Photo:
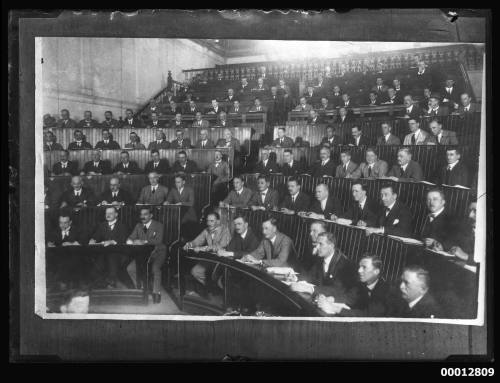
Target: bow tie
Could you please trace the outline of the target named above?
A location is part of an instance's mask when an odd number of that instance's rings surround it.
[[[432,213],[428,215],[429,221],[432,222],[436,217],[437,216],[433,213]]]

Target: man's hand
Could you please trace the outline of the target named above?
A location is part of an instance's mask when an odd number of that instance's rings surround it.
[[[430,238],[424,238],[424,240],[423,241],[426,247],[432,247],[434,245],[435,241],[434,239]]]
[[[360,220],[358,221],[356,226],[361,227],[367,227],[367,223],[364,221]]]
[[[314,292],[314,287],[306,282],[302,281],[297,282],[291,283],[290,288],[293,291],[301,293],[313,294]]]
[[[117,245],[117,242],[114,240],[107,240],[109,241],[104,241],[103,244],[104,248],[105,247],[113,245]]]
[[[220,249],[217,251],[217,255],[221,257],[231,257],[235,254],[232,252],[226,251],[222,249]]]
[[[438,251],[442,251],[444,250],[443,246],[440,242],[436,241],[434,241],[433,250]]]
[[[399,178],[392,176],[388,176],[390,177],[386,177],[386,179],[389,179],[393,181],[398,182],[399,180]]]
[[[192,244],[189,242],[188,242],[184,245],[183,250],[188,250],[192,249]]]
[[[261,261],[257,259],[250,254],[249,254],[242,256],[242,260],[245,262],[254,262],[256,263]]]
[[[94,239],[90,239],[89,242],[89,244],[96,244],[96,240]]]
[[[318,301],[318,307],[324,311],[326,313],[331,315],[335,315],[339,314],[342,310],[350,310],[350,307],[343,303],[341,303],[331,302],[327,300],[323,300],[322,302]]]
[[[462,250],[459,246],[454,246],[450,249],[450,253],[452,254],[461,260],[466,261],[468,260],[469,256],[469,255]]]
[[[197,253],[201,251],[207,251],[208,247],[207,246],[204,246],[200,247],[196,247],[192,250]]]
[[[336,221],[338,217],[334,214],[331,214],[330,218],[331,219],[329,220]]]
[[[108,201],[104,200],[98,205],[108,205],[109,204]]]
[[[292,215],[296,213],[294,212],[296,211],[292,210],[286,208],[282,208],[281,211],[285,214]]]
[[[317,219],[324,219],[324,215],[323,214],[311,213],[309,215],[310,218]]]
[[[54,243],[52,242],[48,242],[47,245],[47,247],[56,247]]]
[[[130,239],[127,239],[126,244],[129,245],[133,245],[134,243],[134,241]]]

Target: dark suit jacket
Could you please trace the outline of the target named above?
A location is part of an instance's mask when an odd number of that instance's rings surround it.
[[[224,138],[219,139],[216,144],[216,147],[221,148],[227,147],[232,148],[236,154],[240,152],[240,143],[238,139],[234,137],[232,137],[228,147],[228,143]]]
[[[272,143],[272,145],[278,147],[278,146],[281,147],[287,148],[292,147],[294,146],[294,142],[292,138],[286,136],[284,137],[283,138],[283,143],[280,143],[280,139],[279,138],[275,139]]]
[[[153,187],[151,185],[147,185],[142,188],[138,199],[137,203],[141,204],[145,204],[158,205],[163,204],[166,200],[168,195],[169,189],[165,186],[160,184],[157,187],[153,195],[151,188]]]
[[[343,143],[341,137],[337,135],[335,135],[333,136],[333,140],[334,141],[330,142],[327,136],[323,137],[321,141],[320,145],[327,144],[331,145],[329,146],[342,145]]]
[[[241,194],[238,194],[235,190],[231,190],[228,195],[222,202],[231,206],[243,208],[247,207],[251,198],[253,194],[252,190],[249,189],[245,187],[243,187]]]
[[[471,102],[469,110],[466,112],[463,105],[460,105],[458,109],[458,113],[463,116],[466,115],[472,114],[481,110],[479,105]]]
[[[356,304],[357,296],[356,288],[358,280],[357,269],[356,265],[350,260],[338,249],[336,249],[337,257],[334,256],[330,262],[327,273],[325,273],[323,267],[324,259],[318,256],[308,272],[303,275],[304,280],[315,285],[314,294],[323,294],[327,296],[333,296],[336,301],[352,306]]]
[[[380,277],[373,289],[372,289],[370,294],[366,284],[359,282],[356,289],[357,296],[357,300],[355,304],[351,306],[351,310],[343,310],[339,316],[346,317],[350,317],[354,316],[359,317],[382,317],[387,316],[393,302],[393,296],[394,294],[388,283]]]
[[[118,120],[114,119],[109,120],[111,121],[104,120],[101,122],[100,127],[103,129],[108,129],[119,128],[120,126]]]
[[[400,302],[393,311],[391,316],[406,318],[442,318],[443,316],[442,309],[434,298],[429,291],[428,291],[414,307],[410,310],[408,303],[401,301]]]
[[[371,144],[370,141],[366,135],[362,134],[361,135],[359,141],[359,146],[368,146]],[[354,139],[351,135],[348,140],[347,145],[357,146]]]
[[[307,120],[307,125],[315,126],[316,125],[320,125],[325,123],[323,117],[319,116],[317,116],[315,121],[314,121],[309,117]]]
[[[56,229],[49,232],[46,239],[47,242],[52,242],[56,246],[61,246],[63,242],[62,237],[62,232],[58,226]],[[82,236],[79,228],[72,224],[69,230],[69,234],[64,240],[64,242],[73,242],[78,241],[81,245]]]
[[[86,162],[82,171],[87,174],[87,173],[92,172],[104,174],[111,174],[112,172],[111,165],[109,161],[105,160],[100,160],[97,168],[94,165],[94,161],[90,161]]]
[[[134,203],[136,199],[133,199],[131,195],[128,191],[123,189],[119,189],[118,194],[114,198],[111,191],[109,189],[105,191],[100,195],[98,202],[101,203],[105,201],[109,203],[114,202],[122,202],[126,204],[124,205],[130,205]]]
[[[296,175],[304,173],[305,170],[302,165],[299,161],[294,160],[291,168],[288,163],[283,163],[280,168],[281,173],[286,176],[296,176]]]
[[[387,176],[393,176],[397,178],[402,181],[414,181],[418,182],[423,180],[423,174],[422,170],[420,166],[416,161],[410,160],[408,164],[404,173],[401,171],[401,167],[398,165],[394,165],[388,173]]]
[[[457,185],[465,186],[466,187],[470,187],[470,179],[469,172],[466,166],[460,161],[453,167],[453,169],[449,172],[447,171],[448,165],[441,168],[438,172],[436,182],[440,184],[444,184],[452,186]]]
[[[175,109],[172,109],[169,104],[165,109],[163,113],[167,115],[174,115],[175,117],[175,114],[182,113],[182,107],[180,106],[176,106]]]
[[[70,161],[68,159],[67,165],[66,172],[68,172],[72,175],[78,175],[78,167],[76,162]],[[61,162],[56,162],[53,166],[52,172],[56,175],[61,175],[63,172]]]
[[[96,229],[92,235],[91,234],[91,239],[93,239],[97,242],[100,242],[110,240],[115,240],[119,244],[123,244],[126,242],[129,232],[128,227],[123,223],[119,221],[116,222],[113,230],[111,230],[107,221],[99,223]]]
[[[200,123],[196,120],[193,121],[191,127],[198,128],[205,128],[205,129],[210,127],[210,122],[208,120],[202,119],[201,121],[201,125],[198,124]]]
[[[165,245],[163,242],[164,232],[164,228],[163,224],[157,221],[152,220],[146,232],[144,232],[144,226],[142,222],[137,223],[132,231],[128,237],[128,239],[133,240],[147,240],[149,244],[156,246],[155,250],[165,250]]]
[[[77,128],[79,129],[86,128],[98,128],[100,125],[96,120],[92,119],[90,121],[82,120],[77,124]]]
[[[324,175],[334,177],[335,175],[336,169],[336,165],[331,158],[323,167],[321,160],[316,162],[311,168],[310,172],[312,177],[323,177]]]
[[[233,126],[233,121],[231,120],[226,119],[225,121],[225,125],[222,124],[222,121],[218,120],[215,121],[214,127],[225,128],[232,128]]]
[[[141,128],[143,125],[141,120],[135,117],[132,119],[132,123],[129,123],[129,122],[126,117],[122,122],[122,128]]]
[[[225,112],[225,109],[221,106],[219,104],[218,108],[217,113],[213,107],[209,107],[206,111],[206,114],[218,114],[223,111]]]
[[[82,143],[80,147],[78,145],[75,140],[75,142],[71,142],[68,146],[67,150],[69,151],[74,150],[88,150],[92,149],[92,145],[88,142],[86,141],[82,141]]]
[[[209,139],[208,138],[204,148],[207,149],[211,149],[215,148],[215,145],[213,141]],[[202,140],[198,140],[195,145],[194,147],[198,149],[201,149],[202,147]]]
[[[331,214],[335,214],[337,216],[342,216],[342,209],[341,204],[339,199],[329,194],[325,207],[324,212],[321,208],[321,202],[316,199],[312,202],[309,211],[318,214],[323,214],[325,219],[330,219]]]
[[[247,206],[263,206],[267,209],[272,209],[279,206],[279,194],[275,189],[268,188],[265,198],[264,203],[262,203],[261,192],[257,191],[254,192]]]
[[[120,145],[116,141],[112,140],[109,140],[107,145],[103,140],[101,140],[96,144],[95,149],[108,150],[116,150],[120,149]]]
[[[284,267],[291,266],[295,263],[296,255],[294,245],[292,239],[282,233],[277,232],[274,246],[269,239],[263,238],[256,250],[250,253],[250,254],[257,259],[262,259],[266,266],[271,266]]]
[[[367,197],[366,201],[364,205],[363,209],[361,209],[358,202],[353,201],[346,212],[342,217],[348,219],[352,220],[352,224],[355,225],[357,224],[359,220],[366,222],[368,227],[372,227],[376,225],[377,221],[377,216],[379,211],[379,207],[378,203],[371,199]]]
[[[181,223],[190,222],[197,222],[197,215],[194,209],[195,200],[195,196],[193,188],[189,186],[185,185],[183,189],[181,194],[177,188],[175,187],[170,190],[167,197],[167,202],[172,204],[181,203],[186,208],[182,208],[181,213],[183,214],[182,218]]]
[[[191,143],[189,138],[184,138],[180,143],[177,139],[172,141],[170,145],[170,148],[173,149],[187,149],[191,148]]]
[[[150,121],[147,125],[147,128],[150,129],[163,129],[167,127],[165,123],[161,121],[157,121],[157,122],[156,126],[153,122],[154,121]],[[124,125],[124,127],[128,127],[128,125]]]
[[[302,192],[299,192],[298,196],[296,197],[295,202],[292,202],[292,198],[290,194],[286,195],[280,206],[280,208],[284,208],[295,211],[295,213],[303,211],[308,211],[310,204],[310,197],[306,194]]]
[[[442,130],[441,140],[438,144],[438,137],[430,134],[429,141],[430,142],[440,145],[458,145],[458,140],[454,131],[444,130]]]
[[[346,124],[352,122],[353,122],[354,119],[353,119],[352,115],[348,113],[345,117],[345,118],[342,122],[342,119],[340,115],[336,117],[335,123],[340,124]]]
[[[453,104],[453,102],[459,104],[460,102],[460,96],[462,92],[455,84],[452,89],[451,95],[446,91],[446,87],[443,87],[440,91],[440,93],[443,99],[447,99],[451,101]]]
[[[455,217],[446,209],[430,222],[429,215],[425,220],[420,235],[420,239],[430,238],[434,239],[443,245],[444,250],[448,250],[456,241],[455,239],[459,231],[458,219]]]
[[[63,128],[76,129],[77,125],[77,122],[74,120],[70,118],[65,122],[64,120],[60,119],[57,123],[57,127],[59,128]]]
[[[165,174],[170,172],[170,168],[169,163],[167,159],[160,159],[158,164],[156,168],[154,168],[154,161],[149,161],[146,165],[144,171],[145,174],[149,174],[150,172],[155,171],[160,174]]]
[[[380,209],[377,221],[379,227],[384,227],[384,234],[397,236],[404,237],[412,237],[413,235],[412,215],[411,212],[407,206],[397,200],[395,204],[387,216],[384,208]]]
[[[123,163],[121,162],[118,163],[113,170],[114,173],[121,172],[127,174],[137,174],[142,173],[142,170],[140,169],[135,161],[129,161],[127,170],[126,168],[125,170]]]
[[[429,112],[429,108],[426,109],[424,115],[427,116],[438,116],[436,117],[443,116],[447,116],[449,115],[449,111],[448,107],[441,105],[440,105],[437,111],[437,113],[431,110],[430,114]]]
[[[235,232],[232,237],[231,240],[226,248],[226,250],[234,253],[234,259],[240,259],[243,255],[251,253],[257,249],[259,245],[259,241],[253,232],[249,225],[246,235],[244,239],[240,235]]]
[[[151,151],[152,150],[169,149],[170,147],[170,143],[166,140],[162,140],[162,142],[158,145],[157,141],[156,140],[149,143],[147,150]]]
[[[358,164],[357,164],[351,160],[350,162],[349,160],[349,164],[347,167],[347,172],[345,169],[343,164],[339,164],[336,169],[335,177],[338,178],[360,178],[361,174],[361,170],[359,168]]]
[[[378,137],[377,142],[377,146],[388,145],[401,145],[401,141],[400,138],[392,134],[391,133],[387,141],[385,138],[385,136]]]
[[[169,125],[168,123],[168,128],[171,129],[180,129],[184,130],[187,127],[186,124],[181,121],[178,125],[176,121],[170,121]]]
[[[95,198],[94,194],[92,190],[82,186],[82,191],[79,197],[76,197],[72,188],[65,191],[61,196],[59,206],[65,201],[69,207],[72,208],[76,206],[79,203],[86,201],[88,206],[93,206],[95,203]]]
[[[198,168],[196,163],[192,160],[187,159],[185,168],[181,166],[181,164],[177,161],[175,161],[175,162],[172,169],[173,173],[183,172],[184,173],[194,173],[198,171]]]
[[[340,107],[352,108],[357,107],[357,106],[353,100],[351,98],[348,105],[346,105],[345,101],[341,100],[339,104]]]
[[[46,142],[44,144],[44,151],[60,151],[64,150],[64,149],[60,143],[55,142],[50,145]]]
[[[407,112],[407,108],[406,108],[399,113],[403,116],[404,116],[408,115],[409,117],[411,119],[419,118],[423,113],[422,109],[416,104],[413,104],[413,106],[411,112],[408,114]]]
[[[263,174],[267,174],[276,173],[280,172],[280,168],[278,164],[274,161],[268,160],[268,161],[265,167],[263,161],[259,161],[256,166],[254,170],[255,173]]]

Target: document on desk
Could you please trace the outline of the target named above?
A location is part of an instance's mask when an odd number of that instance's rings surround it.
[[[408,244],[419,245],[423,246],[423,242],[419,240],[412,238],[389,235],[388,237],[399,240],[403,242]]]
[[[269,267],[265,270],[269,273],[279,275],[296,275],[299,273],[297,273],[290,267]]]

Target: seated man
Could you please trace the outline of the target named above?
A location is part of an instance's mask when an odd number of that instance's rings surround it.
[[[461,152],[459,148],[448,148],[446,151],[447,161],[447,165],[440,167],[440,168],[436,177],[436,183],[443,185],[456,186],[470,187],[470,179],[469,172],[466,166],[460,161],[461,157]]]
[[[287,149],[283,151],[283,163],[280,168],[281,168],[281,173],[286,176],[295,176],[303,173],[304,170],[300,162],[294,160],[294,155],[292,149]]]
[[[195,145],[196,150],[197,149],[211,149],[215,148],[213,141],[209,138],[209,134],[207,129],[206,128],[202,128],[199,133],[199,138]]]
[[[309,112],[313,109],[311,105],[309,103],[308,105],[305,97],[301,97],[299,101],[299,105],[296,106],[294,110],[295,111]]]
[[[191,100],[190,99],[189,104],[185,109],[185,114],[194,115],[195,115],[200,111],[197,106],[195,102],[196,101]]]
[[[242,78],[241,80],[241,84],[238,89],[238,92],[241,93],[241,94],[250,92],[250,87],[248,83],[247,78]]]
[[[140,210],[140,222],[136,224],[132,232],[127,238],[126,243],[130,245],[155,245],[147,264],[152,264],[153,282],[153,286],[152,293],[153,303],[157,304],[161,302],[161,291],[162,269],[166,256],[166,247],[163,241],[164,228],[163,224],[153,219],[151,208],[143,206]],[[137,281],[137,265],[134,259],[127,267],[127,272],[133,281],[135,286],[139,288],[141,283],[147,283],[147,281]]]
[[[256,97],[254,100],[254,104],[248,111],[248,113],[262,113],[267,112],[267,108],[261,105],[261,101],[260,98]]]
[[[214,162],[210,163],[207,168],[207,173],[212,175],[212,191],[211,189],[213,203],[217,204],[224,198],[227,192],[227,185],[229,181],[230,173],[230,168],[228,162],[222,160],[222,152],[217,149],[214,153]]]
[[[176,113],[174,118],[170,123],[168,127],[168,128],[173,129],[182,129],[186,128],[186,127],[182,120],[182,114],[180,113]]]
[[[430,121],[429,126],[432,133],[432,137],[429,137],[429,143],[440,145],[459,145],[456,135],[455,131],[443,130],[442,125],[438,119],[435,118]]]
[[[388,122],[384,122],[381,124],[382,136],[378,137],[377,142],[377,146],[388,145],[401,145],[401,142],[399,138],[391,133],[392,129],[392,124]]]
[[[445,87],[440,91],[443,96],[443,103],[447,106],[449,110],[453,110],[458,109],[458,104],[460,100],[460,95],[461,93],[457,86],[456,86],[454,78],[448,74],[445,81]]]
[[[398,164],[393,166],[387,174],[386,178],[390,179],[394,181],[410,181],[419,182],[423,180],[423,173],[421,168],[419,164],[411,159],[412,155],[409,148],[400,148],[398,152],[397,158]]]
[[[360,173],[360,178],[373,179],[377,179],[384,178],[388,171],[388,166],[387,162],[378,159],[378,156],[375,148],[371,147],[367,148],[365,156],[366,162],[361,163],[359,167]]]
[[[152,150],[169,149],[170,147],[170,143],[166,140],[166,136],[164,132],[160,129],[156,130],[155,135],[156,140],[152,142],[148,145],[148,150]]]
[[[93,191],[90,189],[83,187],[83,183],[80,176],[73,176],[71,180],[71,189],[66,190],[62,195],[60,199],[60,208],[68,207],[71,208],[80,208],[93,205],[95,201],[95,197]]]
[[[440,95],[436,94],[431,94],[429,101],[429,108],[425,111],[424,115],[426,116],[437,117],[441,117],[449,115],[449,111],[447,107],[445,106],[440,106],[440,102],[441,98]]]
[[[315,201],[312,202],[310,207],[308,216],[315,219],[326,219],[328,220],[332,218],[332,214],[334,219],[342,214],[342,208],[339,199],[332,195],[330,195],[328,185],[321,183],[316,186],[315,193]]]
[[[330,149],[324,147],[320,149],[320,160],[313,164],[311,168],[310,173],[312,177],[322,177],[326,176],[333,177],[335,173],[336,166],[330,157],[331,153]]]
[[[206,221],[207,227],[193,240],[185,244],[184,250],[192,250],[196,252],[205,251],[212,252],[216,252],[227,247],[231,239],[231,235],[227,226],[221,224],[219,214],[215,212],[212,212],[207,215]],[[201,295],[206,297],[208,292],[207,291],[208,286],[207,276],[212,274],[213,266],[199,262],[191,270],[191,275],[199,284],[195,285],[195,290]]]
[[[212,99],[211,102],[211,107],[207,110],[207,114],[218,114],[225,110],[217,103],[219,102],[215,99]]]
[[[332,148],[337,145],[342,145],[342,141],[340,136],[336,135],[335,132],[334,128],[330,126],[329,125],[326,129],[326,136],[322,138],[320,145],[321,146],[325,145],[323,144],[328,144],[330,148]]]
[[[102,133],[103,140],[100,141],[96,144],[95,149],[104,150],[118,150],[120,149],[120,145],[115,141],[110,138],[110,134],[108,129],[104,129],[103,128]]]
[[[51,128],[56,127],[56,125],[57,123],[55,118],[49,114],[44,114],[43,119],[43,128]]]
[[[312,108],[309,112],[309,116],[307,120],[307,124],[313,126],[317,125],[324,124],[323,118],[319,116],[318,116],[317,112],[313,109]]]
[[[170,145],[170,148],[175,149],[190,149],[191,147],[191,143],[189,138],[185,138],[184,135],[184,131],[181,129],[177,129],[175,135],[176,133],[176,140],[173,140]]]
[[[289,194],[285,197],[283,201],[280,205],[280,209],[283,213],[292,215],[299,212],[303,212],[307,211],[310,205],[310,200],[309,196],[301,191],[301,183],[297,178],[292,176],[288,179],[287,183],[288,189]]]
[[[347,108],[345,107],[340,107],[339,110],[339,114],[336,120],[336,123],[341,125],[344,124],[349,123],[353,121],[353,118],[351,114],[349,113]]]
[[[112,177],[109,182],[109,189],[108,189],[102,193],[98,201],[98,205],[113,205],[120,206],[133,204],[133,200],[129,192],[122,188],[121,189],[120,179],[117,177]]]
[[[429,144],[430,139],[429,134],[425,131],[420,129],[420,120],[412,118],[408,120],[408,126],[410,130],[410,134],[406,135],[404,140],[403,145],[425,145]]]
[[[132,132],[129,134],[130,142],[125,145],[125,149],[129,149],[136,150],[134,149],[140,150],[144,150],[146,149],[144,145],[140,142],[140,138],[137,134],[136,132]]]
[[[368,146],[370,145],[370,141],[367,136],[363,135],[362,129],[361,126],[355,125],[351,128],[351,136],[349,139],[347,144],[350,146]]]
[[[415,103],[414,102],[412,96],[408,94],[404,96],[404,100],[403,103],[406,108],[404,112],[404,118],[409,119],[418,119],[422,116],[422,111],[419,106]]]
[[[218,127],[222,127],[224,128],[233,126],[232,120],[229,120],[228,121],[226,112],[223,111],[219,113],[215,126]]]
[[[260,174],[257,180],[257,191],[253,193],[248,205],[252,210],[271,210],[276,209],[279,205],[279,193],[275,190],[270,187],[270,182],[268,176]]]
[[[77,163],[69,160],[69,153],[67,150],[63,150],[60,154],[59,161],[53,165],[52,172],[52,176],[62,175],[65,176],[78,175],[78,167]]]
[[[377,78],[376,76],[376,84],[372,87],[372,91],[376,93],[379,99],[385,99],[387,95],[387,93],[388,87],[385,85],[382,77],[378,76]]]
[[[126,116],[124,120],[123,121],[122,128],[131,128],[136,129],[141,128],[144,126],[139,118],[133,116],[133,112],[132,109],[126,109]]]
[[[372,91],[368,93],[370,94],[369,95],[367,103],[368,106],[379,106],[380,104],[379,98],[376,92]]]
[[[223,133],[223,138],[219,139],[216,144],[217,149],[218,148],[233,148],[233,149],[235,153],[239,153],[240,151],[240,143],[238,139],[233,137],[232,131],[231,130],[226,128]]]
[[[168,188],[165,186],[159,184],[159,177],[158,173],[154,172],[150,172],[148,175],[148,180],[150,185],[144,186],[141,190],[139,198],[136,204],[142,204],[159,205],[163,204],[166,200],[168,195]]]
[[[239,100],[234,100],[233,103],[233,105],[229,108],[228,113],[231,114],[240,114],[245,113],[247,112],[246,108],[242,107],[240,104]]]
[[[176,104],[177,103],[173,100],[170,100],[167,107],[166,108],[163,113],[166,115],[169,115],[174,116],[179,113],[182,113],[182,108]]]
[[[177,152],[176,157],[177,158],[173,166],[172,171],[175,173],[183,172],[184,173],[193,173],[198,172],[198,168],[196,163],[192,160],[188,159],[187,154],[184,150],[180,150],[182,151]]]
[[[356,267],[352,261],[343,254],[336,244],[336,239],[333,233],[323,232],[318,235],[317,256],[315,261],[308,272],[300,275],[300,280],[290,285],[291,290],[312,295],[320,295],[333,296],[336,303],[342,303],[348,306],[352,306],[356,304],[357,292],[357,278]]]
[[[342,100],[342,95],[341,90],[339,85],[334,85],[333,90],[333,96],[331,99],[332,104],[335,108],[339,107]]]
[[[286,136],[286,131],[285,127],[279,127],[278,130],[278,137],[273,141],[272,146],[279,147],[292,147],[294,146],[294,142],[292,138]]]
[[[63,151],[64,149],[61,144],[57,143],[55,135],[50,131],[45,132],[47,133],[44,132],[44,151]]]
[[[130,161],[129,157],[129,153],[126,151],[122,151],[120,154],[120,161],[115,167],[113,170],[114,173],[116,173],[120,175],[125,174],[137,174],[142,173],[142,170],[140,169],[135,161]]]
[[[270,159],[270,150],[267,148],[265,148],[261,150],[261,161],[258,162],[254,170],[255,173],[262,174],[268,174],[281,172],[278,165],[275,161]]]
[[[151,115],[151,120],[147,126],[148,129],[162,129],[166,128],[165,124],[161,121],[159,120],[157,112],[152,112]]]
[[[459,230],[456,217],[453,216],[445,206],[446,202],[446,199],[443,191],[439,189],[432,189],[427,192],[427,206],[429,213],[424,222],[424,224],[420,233],[420,238],[426,247],[432,250],[443,251],[443,250],[447,251],[452,245]]]
[[[155,149],[151,151],[151,156],[152,160],[147,163],[145,167],[144,172],[145,174],[149,174],[151,172],[155,172],[159,174],[166,174],[170,172],[170,168],[168,160],[160,158],[160,154],[158,150]]]
[[[78,129],[89,128],[95,128],[99,127],[99,123],[96,120],[92,119],[92,112],[90,111],[85,111],[84,114],[84,119],[79,122],[77,126]]]
[[[230,88],[227,91],[227,95],[224,101],[233,103],[237,98],[234,94],[234,89]]]
[[[296,257],[295,249],[292,239],[277,230],[277,219],[271,218],[262,223],[263,237],[264,237],[257,248],[253,251],[243,256],[241,260],[260,264],[265,267],[289,267],[293,265]]]
[[[248,223],[248,219],[242,215],[237,215],[233,218],[234,228],[234,233],[230,241],[225,250],[221,249],[217,251],[218,256],[231,257],[235,259],[241,259],[244,255],[254,251],[259,247],[259,242]]]
[[[75,130],[73,136],[74,134],[74,137],[75,141],[70,143],[68,146],[68,151],[73,150],[85,150],[92,149],[92,145],[91,144],[84,140],[84,138],[83,134],[81,130]]]
[[[70,112],[66,109],[62,109],[61,112],[61,118],[57,123],[57,127],[60,128],[64,128],[75,129],[77,126],[77,122],[74,120],[70,118]]]
[[[398,196],[392,185],[386,185],[382,187],[380,191],[383,207],[377,218],[376,227],[368,227],[366,230],[367,235],[374,234],[372,233],[404,237],[413,237],[413,231],[412,214],[408,207],[398,200]]]
[[[251,92],[255,92],[257,93],[264,94],[268,92],[269,91],[268,87],[264,84],[264,81],[262,77],[259,77],[257,80],[257,84],[253,89],[252,87]]]
[[[372,227],[376,225],[378,212],[379,208],[378,203],[367,196],[366,186],[362,182],[357,182],[352,184],[351,188],[352,192],[353,200],[347,211],[340,217],[351,220],[353,225],[361,227]]]
[[[202,113],[199,111],[197,111],[195,115],[195,119],[192,124],[192,127],[207,129],[210,127],[210,124],[208,120],[202,118]]]
[[[343,149],[340,154],[341,164],[337,165],[335,177],[338,178],[360,178],[361,174],[361,170],[357,164],[351,160],[351,153],[348,149]]]
[[[466,222],[457,234],[455,240],[453,244],[449,250],[450,253],[456,256],[459,260],[464,261],[469,264],[474,264],[474,252],[475,240],[476,220],[476,216],[477,202],[472,200],[468,208],[468,214]]]
[[[335,109],[335,105],[331,104],[328,99],[327,97],[322,97],[321,100],[321,104],[319,110],[324,111],[331,111]]]
[[[118,120],[114,119],[111,111],[105,111],[104,115],[104,119],[101,124],[101,128],[104,129],[112,129],[121,127],[119,125],[119,124]]]
[[[342,94],[342,99],[340,103],[340,107],[347,108],[352,108],[357,106],[350,98],[349,94],[345,93]]]
[[[81,233],[78,227],[72,224],[72,221],[70,215],[67,211],[62,210],[59,214],[58,223],[58,229],[50,231],[48,229],[46,237],[48,247],[70,246],[77,245],[81,245]]]
[[[106,207],[105,214],[105,222],[98,224],[89,241],[89,245],[96,244],[101,244],[105,247],[117,245],[125,244],[129,231],[126,225],[118,220],[118,209],[114,206]],[[129,262],[128,256],[118,252],[100,256],[95,258],[99,269],[105,270],[107,265],[107,274],[106,281],[109,287],[117,288],[119,284],[129,285],[128,281],[120,276],[121,272]]]
[[[224,200],[220,202],[219,207],[227,207],[246,208],[252,196],[253,192],[248,188],[244,186],[244,182],[242,176],[233,176],[233,182],[234,190],[231,190],[228,195]]]
[[[317,91],[315,89],[313,85],[308,85],[306,93],[305,92],[303,96],[306,98],[307,103],[312,105],[317,103],[319,101],[321,94]]]
[[[195,198],[194,189],[190,186],[186,186],[186,173],[176,173],[174,179],[175,187],[170,190],[167,197],[166,201],[164,203],[165,205],[170,204],[178,205],[182,206],[186,206],[186,209],[181,210],[182,217],[181,218],[181,225],[187,224],[191,224],[198,221],[197,215],[195,209],[194,210]]]
[[[81,175],[97,175],[110,174],[112,173],[111,164],[106,160],[101,160],[101,154],[100,150],[93,150],[92,155],[92,161],[86,162],[82,170]]]
[[[391,309],[390,316],[408,318],[438,318],[442,317],[442,311],[439,305],[429,291],[430,279],[428,271],[419,266],[406,266],[402,272],[400,288],[402,301],[399,305],[395,304]]]
[[[457,112],[460,116],[464,116],[472,114],[476,112],[480,111],[479,105],[471,103],[472,99],[468,93],[462,93],[460,97],[460,99],[461,105],[458,107]]]
[[[380,104],[382,104],[391,105],[389,104],[399,105],[403,104],[403,100],[402,100],[401,96],[398,95],[394,88],[395,87],[389,87],[387,91],[387,97],[385,101]]]

